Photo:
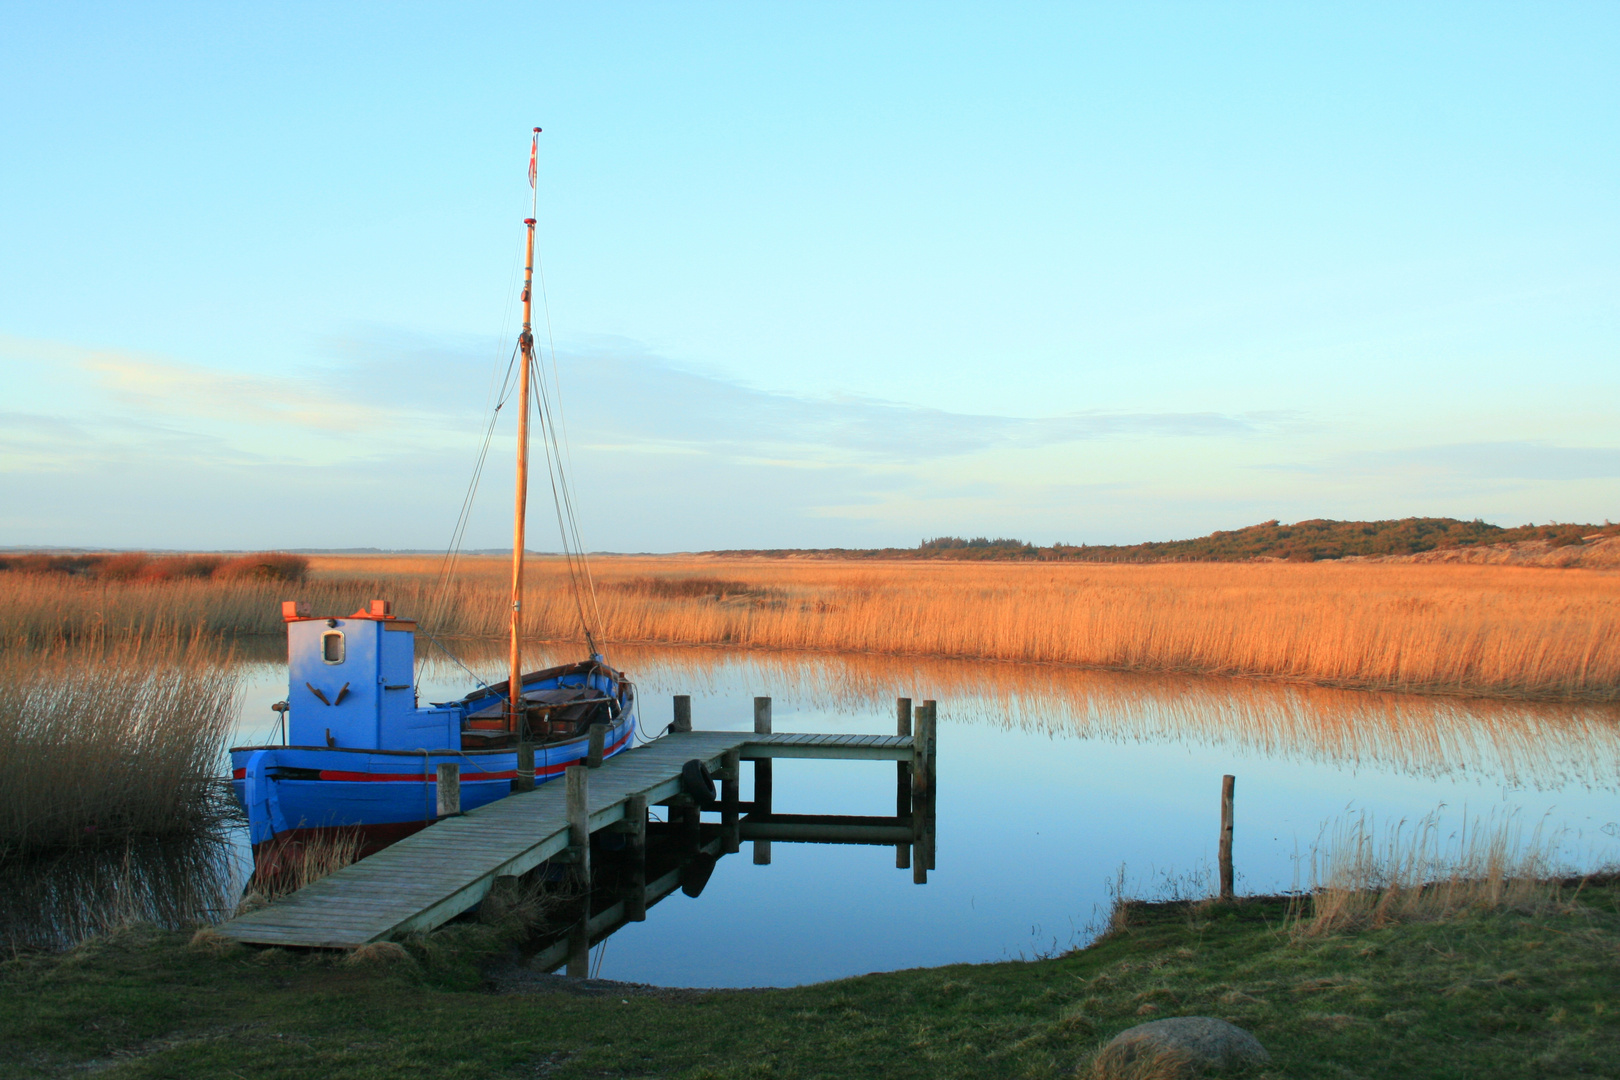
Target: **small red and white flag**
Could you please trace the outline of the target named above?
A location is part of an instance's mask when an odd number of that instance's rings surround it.
[[[535,188],[537,181],[537,153],[539,129],[536,129],[532,139],[528,170],[528,177],[531,188]]]

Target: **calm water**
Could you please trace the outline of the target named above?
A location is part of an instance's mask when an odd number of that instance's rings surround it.
[[[1438,813],[1445,830],[1491,815],[1556,835],[1563,864],[1582,871],[1620,863],[1620,708],[1510,704],[1368,694],[1245,681],[1128,676],[1035,666],[695,650],[617,649],[610,658],[639,681],[644,730],[655,735],[672,720],[672,694],[691,693],[696,727],[751,730],[753,696],[772,695],[776,731],[893,733],[895,696],[939,700],[937,867],[923,887],[895,867],[893,848],[774,843],[772,865],[754,866],[749,849],[721,859],[700,898],[674,894],[598,947],[595,959],[604,978],[682,986],[790,985],[879,970],[1019,957],[1084,942],[1122,872],[1127,894],[1206,893],[1213,878],[1221,775],[1237,776],[1235,863],[1240,891],[1277,893],[1309,882],[1301,863],[1331,824],[1365,812],[1381,825]],[[787,813],[893,814],[892,763],[784,761],[775,767],[775,809]],[[269,704],[285,695],[285,665],[266,658],[249,662],[238,743],[266,742],[276,732]],[[449,662],[429,662],[422,667],[423,701],[460,696],[472,680]],[[472,656],[465,662],[494,679],[500,658]],[[40,898],[62,910],[65,873]],[[246,836],[236,836],[236,862],[243,864]],[[752,797],[746,765],[742,797]]]
[[[672,694],[691,693],[696,727],[751,730],[753,696],[772,695],[776,731],[893,733],[895,696],[939,700],[937,868],[923,887],[895,867],[893,848],[774,843],[772,865],[755,866],[748,852],[722,858],[699,899],[675,893],[598,947],[599,974],[606,978],[684,986],[790,985],[879,970],[1010,958],[1083,942],[1123,867],[1128,893],[1207,889],[1215,858],[1221,776],[1237,776],[1235,863],[1240,891],[1277,892],[1308,882],[1295,857],[1309,852],[1327,824],[1364,811],[1381,824],[1440,812],[1444,829],[1494,814],[1557,833],[1564,862],[1585,869],[1620,862],[1620,710],[1377,695],[1245,681],[1127,676],[1034,666],[687,650],[619,649],[612,659],[638,680],[645,731],[660,733],[672,718]],[[775,767],[775,810],[788,813],[893,814],[892,763],[786,761]],[[270,729],[269,703],[284,694],[283,668],[261,665],[244,708],[243,736],[262,738]],[[447,663],[431,663],[423,671],[424,701],[463,693],[468,676]],[[478,671],[499,668],[499,659],[468,663]]]

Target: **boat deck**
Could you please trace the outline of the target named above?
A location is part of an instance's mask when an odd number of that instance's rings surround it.
[[[432,929],[481,901],[497,877],[519,875],[569,850],[570,832],[564,783],[559,780],[514,794],[460,816],[449,817],[261,909],[227,921],[216,929],[221,935],[247,943],[274,946],[350,948]],[[680,794],[682,765],[695,758],[716,769],[727,752],[738,751],[743,760],[803,758],[916,762],[917,740],[908,735],[765,734],[737,731],[674,731],[641,747],[613,756],[589,773],[587,808],[591,833],[624,820],[626,801],[639,795],[651,806]]]

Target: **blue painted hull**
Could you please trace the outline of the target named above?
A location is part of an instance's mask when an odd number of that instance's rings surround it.
[[[250,839],[262,871],[267,844],[279,850],[325,834],[344,833],[356,837],[366,854],[436,821],[438,765],[453,764],[459,766],[461,807],[464,813],[509,795],[517,772],[517,748],[486,750],[431,746],[418,750],[390,750],[319,746],[234,747],[231,752],[234,793],[249,818]],[[637,724],[633,685],[627,681],[594,674],[584,679],[572,675],[524,682],[525,694],[550,688],[586,685],[613,698],[617,712],[606,733],[604,757],[632,747]],[[535,779],[538,784],[560,777],[570,765],[582,763],[589,751],[588,733],[535,744]],[[490,734],[478,729],[476,716],[502,703],[503,686],[436,709],[455,709],[468,742]]]

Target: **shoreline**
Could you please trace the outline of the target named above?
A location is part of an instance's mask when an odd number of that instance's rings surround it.
[[[1108,930],[1090,945],[1052,958],[894,971],[787,989],[628,988],[605,982],[560,986],[549,976],[528,992],[501,993],[490,977],[512,946],[514,929],[473,923],[345,959],[221,944],[216,938],[133,926],[54,956],[16,955],[0,962],[0,1039],[21,1079],[97,1070],[113,1077],[171,1075],[557,1076],[629,1075],[691,1078],[880,1076],[1073,1077],[1115,1033],[1148,1020],[1192,1014],[1226,1019],[1254,1033],[1274,1057],[1263,1077],[1465,1075],[1482,1078],[1603,1074],[1620,1052],[1620,1010],[1611,1005],[1614,949],[1620,945],[1620,885],[1609,878],[1562,891],[1545,909],[1471,911],[1433,922],[1406,922],[1314,935],[1289,929],[1290,898],[1124,904]]]

